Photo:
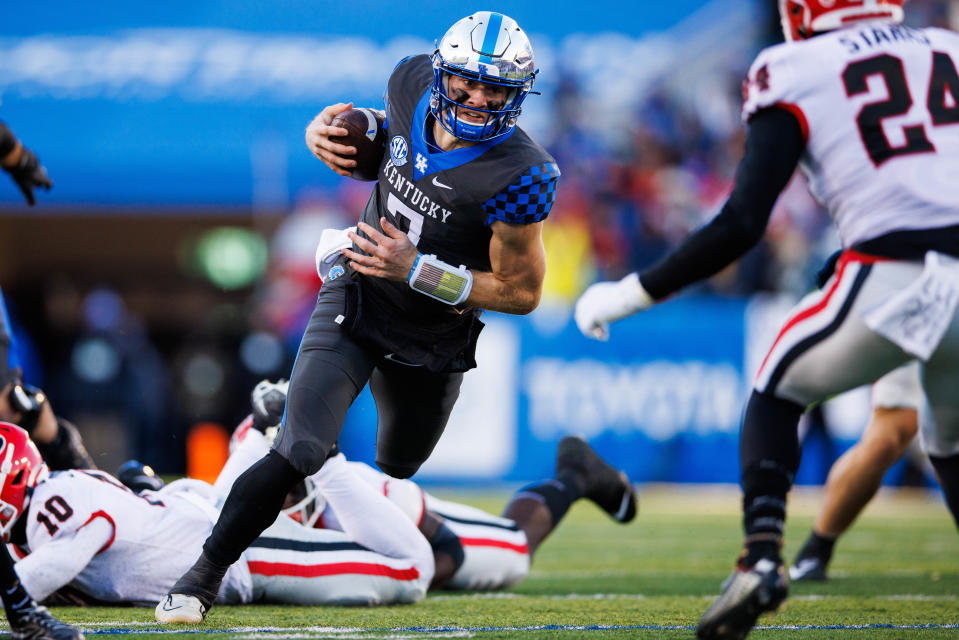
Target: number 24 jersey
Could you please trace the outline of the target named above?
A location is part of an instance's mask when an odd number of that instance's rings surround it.
[[[873,22],[844,28],[803,41],[778,44],[762,51],[754,62],[743,85],[745,120],[766,107],[786,108],[798,118],[807,146],[800,162],[814,196],[827,208],[838,228],[842,244],[846,247],[895,231],[940,228],[959,224],[959,50],[959,34],[936,28],[919,29]]]

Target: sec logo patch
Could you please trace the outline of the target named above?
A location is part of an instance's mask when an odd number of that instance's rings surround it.
[[[402,136],[394,136],[390,143],[390,155],[394,166],[403,166],[408,160],[408,144]]]
[[[343,275],[344,275],[345,271],[344,267],[337,264],[332,267],[329,272],[327,278],[328,282],[334,280]]]

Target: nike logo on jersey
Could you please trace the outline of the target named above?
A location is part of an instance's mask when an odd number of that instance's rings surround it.
[[[451,190],[453,188],[450,186],[445,184],[438,181],[437,177],[434,176],[432,179],[432,184],[435,186]]]

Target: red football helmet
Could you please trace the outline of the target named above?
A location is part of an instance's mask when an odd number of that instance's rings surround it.
[[[877,20],[899,23],[903,20],[903,5],[905,0],[779,0],[779,7],[783,31],[787,41],[807,39],[818,33],[838,29],[856,21]]]
[[[11,530],[18,519],[28,508],[30,497],[35,486],[49,475],[49,471],[38,450],[26,431],[15,425],[0,421],[0,531],[4,542],[8,541]]]

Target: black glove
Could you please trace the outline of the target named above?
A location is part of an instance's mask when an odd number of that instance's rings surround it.
[[[22,382],[22,380],[16,379],[8,394],[8,401],[12,409],[20,413],[21,417],[18,425],[30,433],[32,433],[38,422],[43,407],[47,401],[47,397],[42,390]]]
[[[29,206],[35,206],[35,198],[33,192],[33,187],[41,187],[48,191],[52,188],[52,183],[44,167],[39,162],[35,154],[24,146],[19,162],[14,167],[6,168],[24,196]]]
[[[251,401],[253,412],[253,427],[262,432],[271,427],[279,425],[282,420],[285,407],[288,385],[288,381],[280,379],[276,384],[266,380],[260,381],[251,392]]]

